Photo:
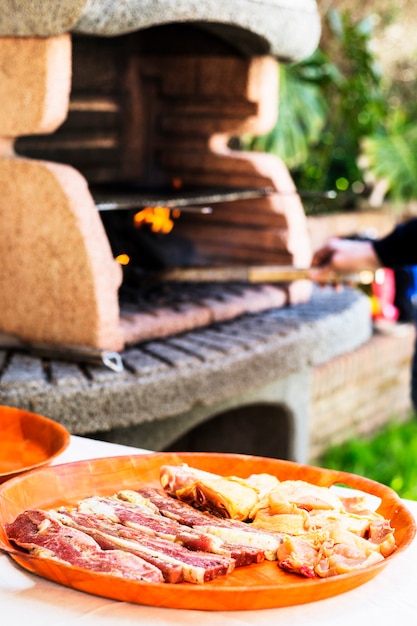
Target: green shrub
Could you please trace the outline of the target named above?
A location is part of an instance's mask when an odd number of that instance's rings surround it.
[[[314,212],[315,204],[320,209],[328,191],[339,191],[343,196],[344,201],[365,187],[362,171],[358,162],[362,140],[380,130],[387,113],[387,104],[381,75],[371,46],[373,27],[372,16],[356,24],[348,11],[342,14],[330,9],[328,13],[328,20],[332,34],[332,51],[321,47],[309,58],[297,64],[279,64],[280,83],[277,125],[268,133],[259,137],[241,137],[242,148],[279,155],[289,168],[300,192],[305,194],[306,212]],[[332,202],[334,210],[340,210],[338,203]]]
[[[338,446],[333,446],[318,460],[317,464],[324,467],[337,469],[360,475],[375,480],[392,488],[403,498],[417,500],[417,420],[415,416],[403,423],[391,422],[372,438],[356,438]]]
[[[268,133],[259,137],[240,137],[241,146],[245,149],[272,153],[281,157],[290,170],[295,183],[304,201],[307,215],[355,208],[360,198],[369,197],[376,182],[383,180],[384,191],[393,201],[406,201],[417,197],[417,133],[416,129],[417,107],[414,96],[415,80],[408,89],[398,81],[389,80],[384,76],[373,48],[375,16],[371,15],[355,23],[350,11],[340,12],[329,8],[325,20],[330,36],[311,57],[300,63],[279,66],[280,82],[278,118],[275,127]]]

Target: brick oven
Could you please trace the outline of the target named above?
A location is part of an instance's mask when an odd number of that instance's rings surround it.
[[[126,271],[113,259],[127,254],[140,270],[149,266],[153,269],[169,264],[266,263],[309,265],[310,252],[301,203],[284,165],[275,157],[239,153],[227,147],[232,135],[266,132],[276,120],[278,87],[275,54],[282,58],[300,58],[317,46],[318,24],[313,2],[302,1],[295,10],[285,2],[236,2],[235,11],[245,10],[241,18],[231,19],[228,6],[218,25],[214,20],[216,2],[202,3],[201,10],[163,1],[164,11],[144,2],[88,3],[71,27],[46,22],[46,14],[35,14],[31,22],[25,11],[1,18],[10,25],[6,36],[21,29],[23,36],[1,39],[2,82],[0,132],[4,139],[1,175],[2,201],[4,262],[0,278],[2,315],[0,330],[31,344],[69,344],[117,351],[138,341],[189,328],[229,314],[210,307],[164,312],[162,321],[120,306],[119,289]],[[181,213],[171,234],[155,236],[133,226],[133,214],[141,210],[144,221],[168,206]],[[258,307],[283,303],[287,296],[278,288],[257,295]],[[289,291],[290,302],[306,298],[306,285],[294,284]],[[210,216],[196,211],[207,195],[207,203],[217,201]],[[248,4],[263,26],[249,25]],[[276,26],[268,33],[266,6]],[[80,2],[67,2],[68,10],[80,11]],[[51,36],[35,38],[49,29]],[[234,193],[236,199],[222,202]]]
[[[246,451],[245,444],[230,442],[230,430],[240,424],[251,441],[259,430],[254,415],[263,410],[265,435],[279,431],[276,407],[282,419],[281,435],[275,437],[269,455],[303,458],[307,450],[304,393],[308,393],[309,367],[368,339],[370,329],[367,308],[359,294],[348,291],[340,301],[334,293],[316,294],[308,280],[284,284],[168,285],[158,279],[159,272],[174,266],[309,265],[311,246],[302,203],[286,168],[277,156],[239,152],[230,148],[233,136],[265,133],[275,122],[278,89],[276,59],[285,63],[307,57],[319,43],[320,23],[315,0],[151,1],[70,0],[21,5],[5,0],[0,19],[0,249],[3,257],[0,267],[0,402],[39,411],[63,422],[72,432],[131,441],[134,431],[136,444],[161,449],[174,445],[220,446]],[[344,338],[330,345],[324,333],[340,332],[344,323]],[[206,429],[192,445],[189,432],[196,426]],[[216,445],[206,426],[227,413],[215,427]]]

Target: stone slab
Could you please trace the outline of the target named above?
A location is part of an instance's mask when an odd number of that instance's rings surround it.
[[[130,0],[63,0],[44,0],[37,2],[26,0],[3,0],[0,18],[0,36],[48,36],[71,32],[109,36],[114,36],[165,23],[192,22],[203,25],[234,44],[244,52],[250,54],[271,54],[283,59],[293,61],[302,59],[311,54],[317,46],[320,38],[320,20],[316,0],[227,0]]]

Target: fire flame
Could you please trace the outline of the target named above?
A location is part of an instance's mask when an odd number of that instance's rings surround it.
[[[168,207],[158,206],[156,207],[145,207],[134,215],[133,220],[135,228],[139,228],[146,224],[150,226],[152,232],[160,232],[166,234],[172,231],[174,224],[171,218],[171,211]],[[172,217],[179,217],[179,211],[173,211]]]
[[[174,226],[174,223],[171,217],[176,218],[180,217],[181,211],[178,209],[171,209],[167,207],[159,206],[155,207],[146,207],[136,213],[133,218],[133,223],[136,228],[140,228],[144,225],[150,226],[152,232],[160,232],[165,234],[170,233]],[[126,266],[130,263],[130,259],[129,255],[125,253],[121,253],[114,258],[121,266]]]
[[[119,254],[116,258],[116,261],[121,265],[125,266],[129,264],[130,260],[130,258],[128,254],[122,253],[123,254]]]

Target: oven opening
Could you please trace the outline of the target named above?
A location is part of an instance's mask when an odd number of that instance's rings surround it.
[[[184,188],[180,179],[175,179],[169,189],[146,188],[127,183],[96,185],[90,188],[111,246],[114,257],[124,268],[124,283],[129,284],[137,278],[145,278],[155,272],[169,268],[194,266],[202,264],[202,260],[195,248],[192,237],[178,235],[178,226],[181,222],[192,223],[196,216],[203,227],[211,222],[221,223],[222,216],[215,206],[221,203],[232,203],[242,200],[255,200],[265,197],[274,190],[267,188],[240,188],[192,187]]]

